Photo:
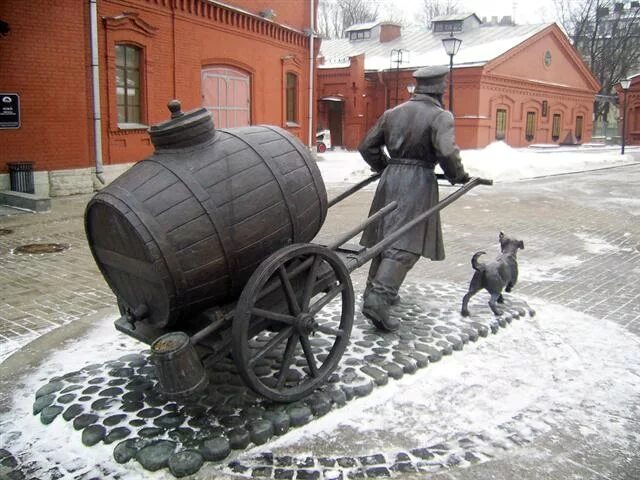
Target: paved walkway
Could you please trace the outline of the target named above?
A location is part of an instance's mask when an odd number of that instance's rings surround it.
[[[519,255],[521,278],[517,291],[604,320],[610,320],[623,327],[637,344],[640,334],[640,165],[606,170],[479,187],[443,212],[447,261],[434,263],[422,260],[410,274],[409,281],[417,283],[424,279],[466,284],[471,274],[469,260],[474,251],[485,250],[491,258],[497,250],[497,235],[500,230],[524,240],[526,249]],[[83,231],[82,214],[90,195],[54,199],[52,213],[2,216],[0,222],[0,362],[33,339],[61,326],[70,324],[106,307],[115,309],[115,300],[92,260]],[[450,479],[483,478],[582,478],[640,479],[640,458],[615,458],[615,451],[593,463],[573,459],[569,462],[549,462],[548,476],[526,476],[527,466],[536,462],[523,449],[505,461],[488,462],[468,469],[451,471],[441,477]],[[367,190],[332,208],[321,236],[333,237],[365,216],[373,191]],[[12,253],[16,247],[32,243],[60,243],[70,245],[65,252],[52,254],[28,255]],[[540,441],[550,452],[580,451],[581,446],[577,438],[563,439],[550,436]],[[627,412],[629,434],[639,438],[638,401],[635,408]],[[361,284],[366,271],[364,267],[353,274]],[[341,190],[340,186],[331,186],[330,196]],[[7,378],[13,372],[3,371],[1,377]],[[611,464],[621,466],[611,473]]]

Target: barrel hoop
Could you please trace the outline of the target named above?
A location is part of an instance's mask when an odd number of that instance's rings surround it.
[[[113,185],[114,190],[116,190],[134,214],[136,214],[151,234],[159,249],[162,253],[163,259],[165,261],[173,279],[176,297],[183,303],[185,293],[187,289],[187,284],[186,279],[179,262],[174,248],[168,240],[164,231],[154,216],[150,214],[143,204],[135,197],[126,190],[116,185]],[[184,305],[177,305],[178,310],[182,309]]]
[[[208,192],[189,170],[183,166],[187,163],[182,164],[172,161],[171,157],[167,157],[167,162],[162,158],[154,158],[147,160],[153,162],[168,170],[179,179],[198,201],[208,216],[218,237],[229,275],[231,291],[234,291],[235,286],[232,273],[237,269],[238,262],[236,258],[233,254],[233,245],[230,237],[226,230],[220,222],[216,213],[217,208]],[[171,161],[171,165],[167,164]]]
[[[322,218],[320,218],[320,228],[323,224],[328,210],[327,203],[328,201],[326,196],[321,195],[321,192],[325,190],[324,184],[318,176],[320,175],[319,170],[316,171],[308,165],[307,160],[309,152],[304,150],[300,144],[291,140],[288,135],[282,135],[298,152],[304,160],[313,180],[320,205]],[[282,134],[287,132],[279,127],[268,125],[260,125],[275,132]]]
[[[236,138],[250,147],[259,157],[263,159],[265,164],[272,174],[280,190],[289,214],[292,227],[292,238],[294,242],[298,241],[300,229],[297,215],[295,202],[283,184],[283,179],[273,164],[273,159],[262,146],[243,136],[237,135],[229,130],[221,130]],[[285,139],[287,138],[279,132],[275,132]]]

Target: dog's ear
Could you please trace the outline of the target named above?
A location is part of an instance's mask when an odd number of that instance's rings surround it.
[[[504,232],[500,231],[499,236],[499,240],[501,241],[504,237],[505,236]]]
[[[519,247],[520,249],[524,249],[525,247],[524,248],[524,243],[523,241],[519,241]]]

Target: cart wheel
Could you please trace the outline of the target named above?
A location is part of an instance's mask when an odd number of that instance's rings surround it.
[[[249,279],[237,303],[232,327],[233,357],[237,368],[245,383],[257,393],[272,401],[291,402],[302,398],[324,383],[339,362],[349,341],[354,315],[354,294],[348,270],[338,256],[327,248],[312,244],[296,244],[279,250],[262,262]]]

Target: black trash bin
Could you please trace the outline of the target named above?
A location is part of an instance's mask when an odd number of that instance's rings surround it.
[[[34,182],[34,169],[33,171],[34,162],[12,162],[7,164],[8,165],[10,180],[10,187],[11,191],[34,194],[35,193]]]

